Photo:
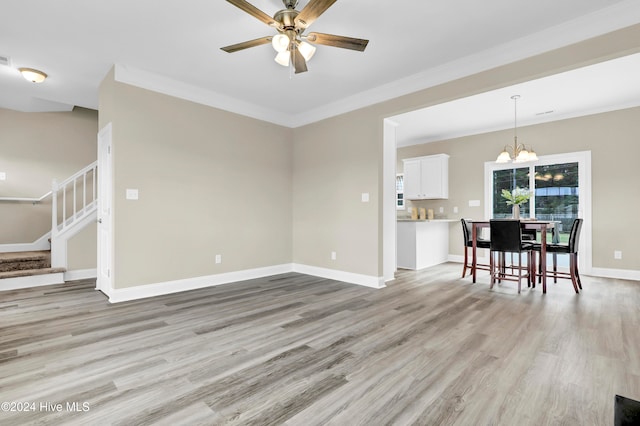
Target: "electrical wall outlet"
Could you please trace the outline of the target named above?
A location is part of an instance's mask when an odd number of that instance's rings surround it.
[[[439,213],[444,213],[444,207],[439,207]]]
[[[215,257],[215,262],[216,264],[220,264],[222,262],[222,258],[221,254],[217,254]]]
[[[337,256],[335,251],[332,251],[331,254],[331,260],[336,260]]]
[[[0,180],[4,181],[5,179],[6,181],[6,172],[0,172]]]
[[[458,211],[459,211],[457,206],[456,205],[453,209],[453,213],[458,213]]]
[[[619,260],[623,259],[622,258],[622,251],[616,250],[614,252],[614,259]]]

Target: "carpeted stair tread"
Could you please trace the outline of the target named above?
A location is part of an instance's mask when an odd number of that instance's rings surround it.
[[[50,272],[46,271],[51,268],[51,256],[50,251],[26,251],[24,252],[14,252],[0,253],[0,276],[10,277],[34,275]],[[35,272],[33,271],[44,270],[44,272]]]
[[[5,263],[35,260],[44,259],[50,260],[50,251],[26,251],[24,252],[12,252],[0,253],[0,264]]]
[[[0,279],[7,278],[13,278],[29,276],[38,275],[58,273],[62,273],[67,270],[64,268],[52,268],[44,268],[21,270],[15,270],[3,272],[0,272]]]

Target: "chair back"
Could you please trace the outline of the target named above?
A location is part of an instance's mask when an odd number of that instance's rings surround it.
[[[472,234],[471,225],[468,221],[463,218],[461,220],[463,235],[464,240],[464,244],[467,245],[471,242],[472,238]]]
[[[492,219],[490,222],[490,248],[492,251],[507,252],[520,252],[522,249],[522,245],[521,224],[519,220],[503,219]]]
[[[577,253],[578,251],[579,239],[583,222],[583,219],[578,218],[574,220],[570,233],[568,243],[568,249],[570,253]]]

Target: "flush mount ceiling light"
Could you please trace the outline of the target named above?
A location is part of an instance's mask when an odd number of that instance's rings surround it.
[[[35,83],[41,83],[47,78],[47,74],[41,71],[35,69],[29,68],[20,68],[18,69],[24,78],[29,81]]]
[[[316,48],[312,43],[360,51],[364,51],[369,40],[313,32],[303,36],[304,31],[337,0],[310,0],[301,11],[295,10],[298,0],[282,0],[286,8],[277,12],[272,18],[245,0],[226,0],[232,4],[277,30],[278,34],[223,47],[221,49],[229,53],[265,44],[271,43],[277,54],[275,61],[279,64],[285,66],[292,65],[296,74],[307,71],[306,63],[314,55]]]
[[[514,100],[514,142],[513,147],[509,146],[505,146],[504,150],[499,155],[496,160],[496,163],[507,163],[509,162],[520,163],[539,160],[536,154],[532,149],[527,149],[524,144],[518,144],[517,139],[517,101],[520,97],[520,95],[515,95],[510,98]],[[508,151],[511,150],[511,153]]]

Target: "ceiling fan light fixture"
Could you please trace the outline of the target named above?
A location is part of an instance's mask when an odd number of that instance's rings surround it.
[[[275,50],[280,53],[285,52],[289,49],[290,41],[288,36],[284,34],[279,34],[275,36],[274,36],[272,40],[272,45]]]
[[[290,52],[285,50],[286,51],[279,52],[276,56],[274,61],[283,66],[288,67],[290,63]]]
[[[307,62],[314,55],[316,48],[313,44],[305,43],[303,39],[316,44],[364,52],[369,40],[330,34],[318,33],[302,34],[337,0],[308,0],[302,10],[296,10],[298,0],[282,0],[286,9],[277,11],[272,17],[253,5],[247,0],[225,0],[233,5],[276,30],[278,34],[263,37],[222,47],[221,50],[230,53],[270,43],[277,53],[276,62],[284,66],[294,65],[290,68],[297,74],[308,71]],[[286,56],[282,52],[288,52]]]
[[[35,69],[29,68],[20,68],[18,69],[24,78],[28,81],[35,83],[41,83],[47,78],[47,74],[41,71]]]
[[[306,42],[302,41],[297,43],[297,47],[300,52],[306,61],[308,61],[312,58],[316,51],[316,47]]]

